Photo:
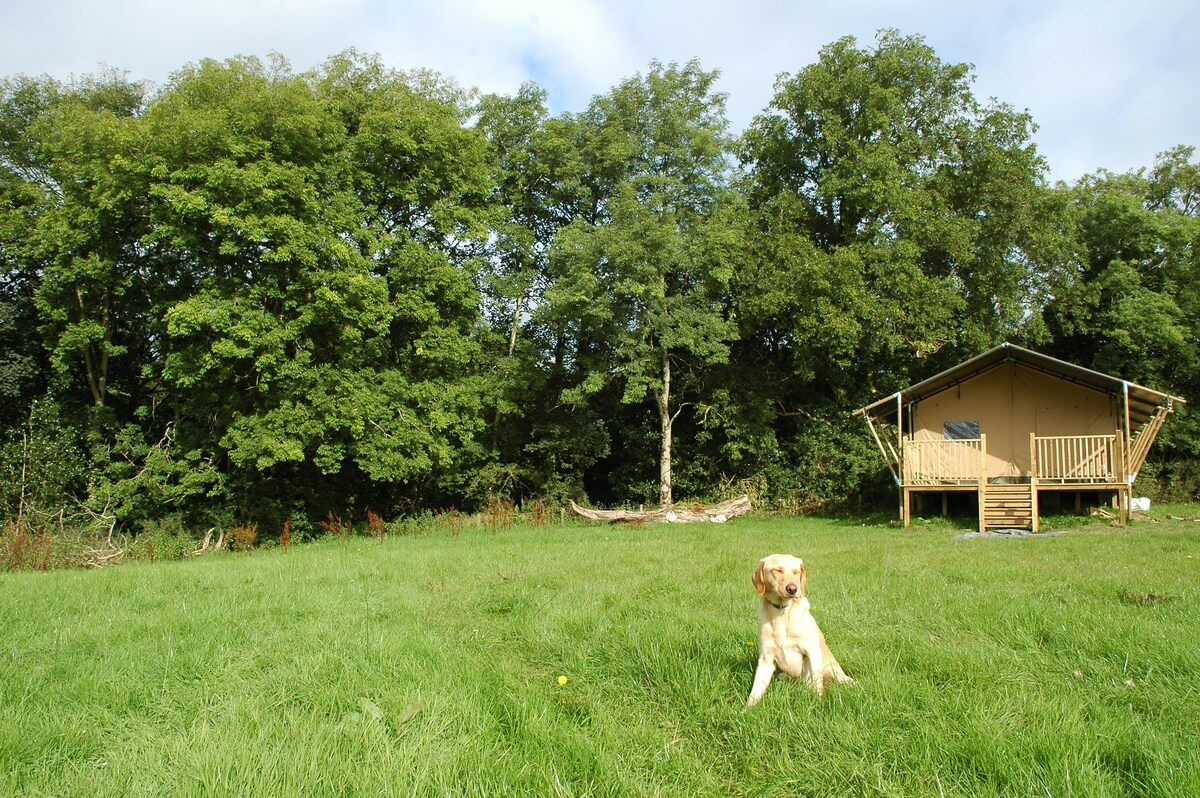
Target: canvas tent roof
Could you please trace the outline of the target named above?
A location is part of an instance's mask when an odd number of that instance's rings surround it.
[[[898,404],[907,405],[921,401],[1006,363],[1012,362],[1110,395],[1121,396],[1127,392],[1129,416],[1135,427],[1145,423],[1163,403],[1184,402],[1181,398],[1079,366],[1008,343],[1004,343],[978,356],[855,411],[885,422],[896,423]]]

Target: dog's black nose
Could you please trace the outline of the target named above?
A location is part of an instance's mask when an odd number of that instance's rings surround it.
[[[785,588],[785,592],[790,596],[794,596],[797,592],[798,588],[795,583],[788,583]]]

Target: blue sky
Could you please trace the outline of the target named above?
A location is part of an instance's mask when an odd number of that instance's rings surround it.
[[[280,52],[300,72],[347,48],[379,54],[388,65],[401,69],[429,68],[483,91],[513,93],[524,80],[535,80],[548,91],[553,112],[584,110],[589,98],[644,70],[651,59],[682,62],[697,57],[706,69],[720,69],[733,129],[738,131],[769,104],[777,75],[796,72],[816,60],[821,47],[848,34],[869,45],[882,27],[923,36],[944,61],[974,64],[976,94],[1029,110],[1039,127],[1035,142],[1050,164],[1052,178],[1072,181],[1101,167],[1119,172],[1152,166],[1156,154],[1178,144],[1200,145],[1200,3],[1193,0],[1144,0],[1134,3],[1105,0],[924,1],[880,0],[743,0],[739,2],[624,0],[442,0],[435,2],[387,2],[383,0],[39,0],[0,0],[0,75],[49,74],[62,79],[95,71],[100,64],[128,71],[131,78],[164,83],[175,70],[201,59]]]

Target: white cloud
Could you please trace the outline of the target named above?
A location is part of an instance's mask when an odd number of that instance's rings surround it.
[[[721,70],[731,120],[738,129],[769,104],[777,74],[792,73],[815,61],[822,46],[849,34],[868,46],[882,27],[923,35],[943,60],[976,65],[976,94],[1030,109],[1040,129],[1036,140],[1058,178],[1074,179],[1101,166],[1118,171],[1151,165],[1154,154],[1176,144],[1200,144],[1199,50],[1191,40],[1200,28],[1200,5],[1191,0],[1143,0],[1135,5],[1113,0],[996,0],[963,5],[956,0],[898,3],[893,0],[744,0],[739,5],[711,0],[650,2],[630,0],[455,0],[420,2],[385,0],[208,0],[204,2],[45,0],[11,5],[0,29],[0,75],[48,73],[60,78],[92,72],[100,63],[130,71],[131,77],[163,83],[173,71],[201,59],[282,52],[297,70],[309,69],[348,47],[379,55],[396,68],[429,68],[484,91],[513,92],[525,80],[534,79],[549,92],[553,111],[582,110],[590,98],[646,67],[651,59],[682,61],[698,56],[705,68]]]

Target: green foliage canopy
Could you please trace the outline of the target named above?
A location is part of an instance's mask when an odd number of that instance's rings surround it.
[[[1088,174],[1074,185],[1049,186],[1029,113],[973,97],[971,66],[943,62],[922,38],[885,30],[870,47],[846,37],[823,48],[817,61],[779,79],[772,102],[739,138],[731,138],[716,70],[656,62],[574,113],[550,114],[545,91],[529,83],[511,97],[481,96],[429,72],[398,72],[354,50],[298,74],[282,58],[206,60],[182,69],[157,90],[111,70],[67,83],[19,76],[0,82],[0,303],[0,469],[22,481],[5,503],[57,493],[131,529],[170,514],[191,522],[263,521],[480,503],[493,494],[643,503],[755,487],[763,499],[792,507],[868,494],[882,482],[871,442],[847,411],[1006,340],[1185,396],[1200,395],[1200,301],[1196,295],[1200,170],[1191,146],[1166,151],[1148,171]],[[1198,428],[1185,416],[1164,430],[1158,478],[1182,496],[1200,491]],[[33,442],[50,456],[36,480],[21,477]]]

